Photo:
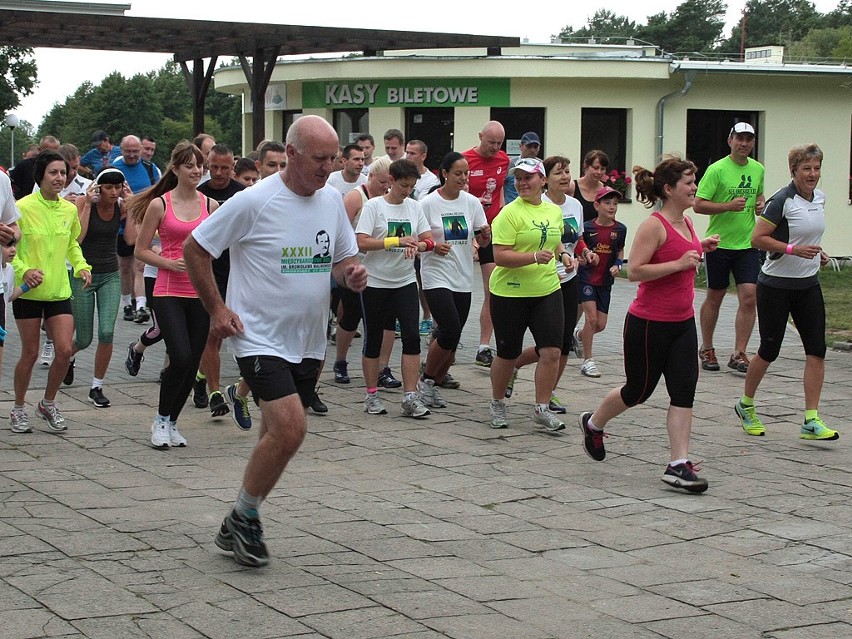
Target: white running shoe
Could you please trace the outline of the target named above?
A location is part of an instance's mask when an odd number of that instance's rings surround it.
[[[581,374],[585,376],[593,378],[598,378],[602,376],[598,369],[594,360],[590,359],[586,359],[583,364],[581,368]]]
[[[46,340],[42,348],[40,359],[40,364],[44,366],[50,366],[53,361],[55,353],[54,348],[54,344],[52,340]]]
[[[167,448],[171,445],[170,426],[168,419],[162,419],[157,415],[151,427],[151,443],[156,448]]]
[[[184,447],[187,445],[187,441],[185,437],[181,435],[177,428],[176,423],[169,421],[169,442],[171,447]]]

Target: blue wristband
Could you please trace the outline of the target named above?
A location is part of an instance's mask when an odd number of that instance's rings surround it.
[[[22,293],[25,293],[29,291],[31,289],[30,288],[26,283],[22,283],[20,288],[21,288]]]
[[[614,265],[617,267],[621,267],[623,264],[623,260],[620,258],[616,258],[614,262]]]

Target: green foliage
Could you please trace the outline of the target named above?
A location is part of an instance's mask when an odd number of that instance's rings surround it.
[[[814,4],[808,0],[747,0],[745,9],[747,9],[745,47],[769,45],[778,45],[789,46],[793,43],[800,40],[812,29],[819,26],[821,15],[817,12]],[[733,28],[731,37],[722,44],[721,50],[727,52],[738,52],[740,48],[742,29],[741,23]]]
[[[717,43],[722,33],[726,6],[722,0],[686,0],[670,14],[660,13],[649,17],[647,26],[639,27],[636,34],[639,39],[653,43],[667,52],[709,52]]]
[[[23,153],[29,144],[37,143],[34,127],[27,121],[21,121],[14,131],[15,159],[15,164],[21,161]],[[13,133],[11,129],[0,122],[0,165],[9,169],[13,164],[10,160],[12,137]]]
[[[151,136],[158,142],[154,162],[163,168],[167,164],[171,149],[180,139],[192,139],[197,132],[193,130],[191,98],[184,77],[176,64],[168,63],[159,70],[126,78],[118,71],[111,73],[97,87],[88,82],[83,84],[61,104],[56,104],[43,120],[40,130],[41,134],[53,134],[64,142],[74,143],[84,154],[90,147],[91,134],[96,130],[103,129],[109,133],[114,143],[118,143],[124,135]],[[241,139],[241,103],[239,97],[218,93],[212,89],[208,92],[205,105],[205,131],[239,151]]]
[[[611,37],[615,36],[620,38],[613,43],[619,44],[623,42],[622,38],[631,37],[636,33],[636,23],[623,16],[619,16],[606,9],[599,9],[588,21],[586,26],[576,31],[570,26],[564,27],[557,37],[564,38],[586,38],[595,37],[598,43],[608,43]]]
[[[812,30],[800,41],[793,44],[790,48],[788,54],[791,59],[806,59],[825,58],[852,59],[852,25],[836,28],[822,28]]]
[[[21,98],[31,95],[37,80],[37,70],[32,48],[27,48],[8,46],[0,46],[0,114],[4,115],[19,106]]]

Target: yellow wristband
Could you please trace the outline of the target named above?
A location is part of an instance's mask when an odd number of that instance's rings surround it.
[[[400,245],[399,237],[386,237],[384,240],[384,248],[387,249],[397,247]]]

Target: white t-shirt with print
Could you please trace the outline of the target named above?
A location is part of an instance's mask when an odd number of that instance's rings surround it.
[[[440,180],[434,173],[427,169],[417,180],[412,196],[415,200],[422,201],[427,196],[432,188],[440,184]]]
[[[421,257],[421,277],[424,289],[444,288],[457,292],[468,292],[472,290],[474,272],[472,243],[475,231],[488,223],[480,200],[463,190],[455,200],[446,200],[437,191],[428,195],[420,202],[432,232],[434,243],[449,243],[451,247],[450,251],[445,257],[431,252],[424,253]]]
[[[573,256],[576,244],[583,235],[584,228],[583,219],[583,208],[578,200],[570,196],[566,196],[564,204],[558,205],[562,212],[564,227],[562,239],[564,250]],[[576,277],[577,269],[567,272],[562,262],[557,255],[556,266],[560,283],[564,283]],[[542,200],[553,203],[546,193],[542,195]]]
[[[193,231],[193,238],[215,258],[226,248],[230,248],[230,273],[226,304],[241,317],[246,332],[228,339],[229,347],[236,356],[272,355],[297,364],[306,358],[321,359],[325,358],[327,321],[330,293],[329,277],[333,264],[357,253],[356,241],[339,193],[327,186],[308,197],[296,196],[279,178],[264,180],[232,197]]]
[[[377,197],[369,200],[364,204],[359,221],[355,230],[356,234],[365,234],[376,239],[382,239],[396,235],[418,236],[430,229],[419,203],[411,198],[406,198],[401,205],[390,204],[384,197]],[[362,261],[368,272],[368,286],[375,288],[399,288],[416,281],[416,277],[413,259],[406,259],[403,247],[368,251]]]

